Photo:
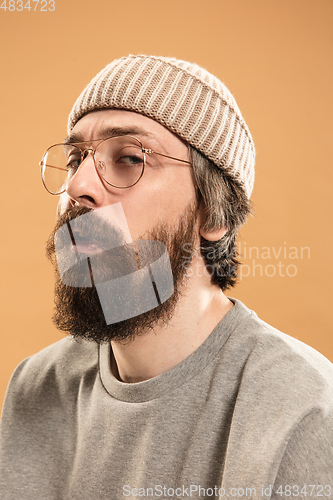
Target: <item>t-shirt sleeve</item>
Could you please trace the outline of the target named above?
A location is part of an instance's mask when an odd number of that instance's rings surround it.
[[[272,491],[272,500],[284,499],[288,497],[299,499],[329,499],[333,498],[333,418],[332,414],[323,415],[323,412],[319,410],[314,410],[303,418],[293,433],[290,438],[280,465]]]

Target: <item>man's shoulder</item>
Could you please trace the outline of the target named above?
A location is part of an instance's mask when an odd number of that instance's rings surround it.
[[[308,370],[316,372],[322,377],[327,378],[333,383],[333,364],[322,354],[312,347],[292,336],[284,333],[260,319],[253,312],[250,322],[257,340],[256,345],[258,355],[263,349],[268,358],[272,357],[276,363],[280,363],[286,366],[291,364],[294,368],[299,367],[307,368]]]
[[[289,484],[293,473],[299,481],[314,481],[313,472],[320,478],[325,478],[324,463],[331,469],[332,459],[333,383],[333,365],[317,351],[298,340],[281,332],[258,318],[255,313],[236,300],[234,315],[239,310],[235,326],[221,352],[219,373],[222,379],[224,360],[227,364],[228,375],[225,379],[224,390],[228,382],[233,396],[232,423],[228,441],[228,463],[232,465],[224,474],[223,484],[225,488],[244,483],[260,488],[267,480],[268,466],[271,474],[270,484],[274,484],[279,469],[280,471],[276,485]],[[315,461],[322,469],[321,473],[312,465]],[[304,475],[297,473],[304,467]]]
[[[22,361],[15,370],[10,381],[8,392],[15,391],[16,399],[19,393],[23,400],[27,397],[32,398],[39,395],[44,394],[49,391],[60,395],[68,391],[68,389],[79,385],[83,376],[95,376],[98,371],[98,345],[84,341],[77,341],[67,337],[45,348]]]
[[[278,400],[280,395],[284,402],[288,393],[291,398],[321,401],[326,406],[328,402],[333,407],[333,364],[318,351],[295,338],[280,331],[260,319],[253,311],[247,310],[249,313],[231,335],[230,340],[238,351],[239,355],[244,357],[243,375],[242,380],[249,392],[258,391],[263,395],[266,388],[273,398]],[[240,307],[244,310],[245,306],[240,303]]]

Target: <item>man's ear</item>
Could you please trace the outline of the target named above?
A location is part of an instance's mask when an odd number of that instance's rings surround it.
[[[206,240],[214,242],[219,240],[226,234],[228,229],[225,227],[220,228],[211,230],[208,230],[204,229],[204,226],[200,226],[199,232],[200,236],[204,238]]]
[[[206,207],[203,201],[201,201],[199,208],[199,221],[200,225],[199,232],[200,236],[207,240],[208,241],[217,241],[219,240],[227,233],[228,229],[227,227],[217,228],[218,229],[209,230],[205,229],[206,217]]]

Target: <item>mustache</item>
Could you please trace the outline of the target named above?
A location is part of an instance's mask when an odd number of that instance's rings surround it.
[[[65,283],[70,286],[92,286],[95,280],[101,282],[130,273],[137,269],[137,261],[133,243],[127,243],[130,237],[127,226],[126,219],[122,218],[122,208],[117,205],[112,205],[96,210],[85,207],[73,207],[67,210],[58,219],[46,245],[46,254]],[[93,279],[91,266],[92,262],[94,269],[94,279]]]
[[[72,245],[76,245],[80,243],[88,243],[93,244],[101,250],[107,250],[127,243],[124,233],[123,228],[109,220],[105,220],[94,210],[90,208],[76,206],[65,211],[58,219],[48,241],[47,248],[51,249],[55,244],[55,239],[58,250],[68,246],[68,232],[70,236]],[[67,225],[67,231],[63,226]]]
[[[62,225],[70,221],[79,216],[93,211],[92,210],[91,208],[78,206],[73,206],[65,211],[65,212],[58,217],[57,222],[55,226],[55,230],[59,229]]]

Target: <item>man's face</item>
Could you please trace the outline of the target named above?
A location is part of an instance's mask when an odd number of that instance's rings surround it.
[[[185,284],[185,271],[182,264],[183,246],[186,242],[186,258],[188,258],[188,244],[196,245],[199,241],[198,203],[190,165],[149,153],[143,177],[137,184],[127,189],[117,189],[105,183],[97,173],[92,156],[89,155],[69,182],[67,192],[62,197],[62,215],[48,244],[47,253],[54,263],[54,234],[61,225],[78,216],[88,220],[94,220],[91,216],[84,215],[92,210],[91,215],[100,213],[102,208],[121,203],[131,235],[132,240],[153,239],[164,242],[168,251],[174,278],[174,293],[170,299],[151,310],[139,315],[114,324],[106,324],[101,310],[99,298],[94,288],[79,288],[67,286],[59,278],[56,285],[56,310],[54,318],[57,326],[77,336],[97,341],[128,340],[154,327],[157,323],[166,322],[171,318]],[[109,110],[90,113],[78,122],[72,132],[76,142],[91,141],[122,133],[135,136],[142,142],[145,148],[177,158],[188,160],[188,151],[186,145],[177,137],[155,121],[135,113],[121,110]],[[145,289],[139,286],[134,294],[145,294]],[[102,226],[100,231],[105,237],[108,233]],[[115,257],[107,260],[111,268]],[[96,235],[96,223],[93,229]]]

